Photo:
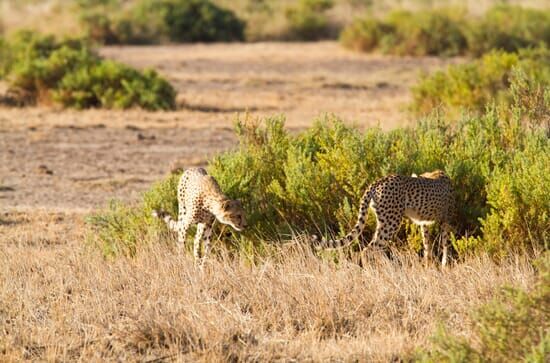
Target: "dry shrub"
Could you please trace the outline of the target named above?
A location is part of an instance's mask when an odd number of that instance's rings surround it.
[[[443,320],[450,331],[462,336],[470,337],[472,326],[468,311],[489,299],[498,285],[506,284],[523,288],[532,284],[534,273],[529,263],[520,258],[496,264],[486,257],[476,257],[449,268],[423,268],[415,256],[400,254],[395,261],[373,257],[361,268],[351,261],[336,265],[318,258],[299,243],[291,243],[274,249],[270,255],[256,264],[242,258],[231,258],[222,247],[201,271],[188,256],[180,256],[164,246],[152,246],[132,259],[122,258],[107,262],[98,254],[70,245],[63,248],[21,248],[4,245],[0,248],[0,361],[41,360],[93,360],[110,361],[125,360],[140,361],[168,357],[178,361],[266,361],[295,359],[301,361],[351,360],[384,361],[411,355],[417,346],[425,346],[439,320]]]
[[[460,115],[465,109],[478,114],[484,112],[490,104],[494,103],[502,108],[502,117],[507,116],[518,108],[534,123],[541,123],[548,122],[550,111],[550,52],[546,47],[521,51],[517,53],[497,52],[491,52],[472,62],[450,66],[445,70],[438,71],[430,75],[424,75],[412,89],[413,99],[410,109],[417,114],[430,114],[436,107],[452,116]]]
[[[285,15],[289,24],[289,38],[296,40],[317,40],[329,38],[331,29],[328,18],[325,13],[332,8],[334,4],[332,0],[298,0],[296,5],[287,8]]]
[[[532,286],[527,290],[510,287],[502,288],[491,302],[485,304],[471,316],[475,323],[473,337],[460,337],[451,332],[440,329],[434,339],[434,345],[429,352],[425,353],[419,357],[421,361],[434,362],[455,362],[459,361],[478,362],[547,362],[550,357],[550,255],[546,254],[536,261],[537,273],[536,280]]]
[[[527,47],[550,46],[550,12],[546,9],[532,9],[502,4],[498,4],[489,9],[486,13],[479,17],[473,16],[463,9],[457,8],[433,8],[429,10],[409,11],[394,11],[382,18],[369,15],[358,18],[344,29],[340,38],[343,45],[349,48],[364,51],[380,50],[392,54],[421,56],[426,55],[450,56],[464,54],[479,56],[494,50],[502,50],[514,52]]]
[[[81,9],[81,20],[88,36],[97,41],[108,44],[151,44],[171,42],[205,42],[238,41],[244,39],[245,23],[233,12],[217,5],[209,0],[141,0],[126,2],[114,0],[102,3],[94,2],[83,2]]]

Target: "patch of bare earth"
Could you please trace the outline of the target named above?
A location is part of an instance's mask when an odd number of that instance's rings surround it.
[[[100,124],[84,126],[33,126],[0,132],[0,209],[31,210],[37,208],[46,208],[52,210],[85,210],[105,206],[109,199],[134,200],[145,189],[168,172],[173,164],[178,161],[186,166],[205,164],[208,157],[215,153],[228,148],[234,144],[234,136],[230,128],[142,128],[129,122],[123,127],[114,128]]]
[[[110,47],[102,49],[102,54],[139,68],[150,67],[158,70],[176,86],[181,107],[189,111],[203,111],[217,113],[231,113],[248,111],[256,115],[285,114],[290,127],[308,127],[315,117],[323,113],[333,113],[362,127],[378,125],[385,129],[395,128],[407,122],[407,117],[401,111],[410,99],[409,89],[422,71],[428,72],[455,61],[431,57],[397,57],[361,54],[343,49],[337,42],[281,43],[272,42],[236,44],[163,46],[147,47]]]
[[[130,200],[166,173],[176,161],[182,166],[205,165],[208,156],[234,146],[236,140],[231,131],[235,115],[247,112],[253,117],[285,113],[289,129],[300,129],[311,125],[315,117],[324,113],[333,113],[362,128],[377,125],[387,130],[408,123],[406,113],[401,111],[410,98],[409,88],[421,72],[439,68],[452,61],[435,58],[404,58],[358,54],[343,49],[335,42],[314,43],[264,43],[131,47],[111,47],[102,49],[102,55],[142,68],[150,67],[158,70],[174,84],[178,92],[179,110],[171,112],[118,111],[102,110],[75,111],[50,108],[0,108],[0,184],[8,189],[0,189],[0,210],[43,207],[62,209],[88,209],[104,205],[111,198]]]

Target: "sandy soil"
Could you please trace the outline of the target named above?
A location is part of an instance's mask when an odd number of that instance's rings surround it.
[[[166,174],[175,162],[183,166],[204,165],[209,156],[236,145],[231,125],[237,114],[249,112],[253,117],[285,113],[288,128],[299,129],[309,126],[316,116],[326,112],[333,113],[361,127],[377,125],[387,130],[408,122],[403,109],[410,98],[409,88],[423,71],[431,71],[451,62],[435,58],[403,58],[357,54],[342,49],[334,42],[315,43],[265,43],[167,46],[147,47],[111,47],[102,49],[103,55],[141,68],[149,67],[157,69],[173,83],[178,91],[179,110],[171,112],[117,111],[99,110],[77,111],[42,107],[32,108],[0,108],[0,210],[16,210],[43,209],[59,211],[84,211],[103,206],[111,199],[133,200],[155,180]]]

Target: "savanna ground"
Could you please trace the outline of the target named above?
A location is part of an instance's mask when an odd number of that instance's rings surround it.
[[[522,259],[497,264],[482,256],[448,268],[423,267],[416,255],[401,254],[394,262],[375,258],[363,269],[350,261],[337,266],[319,259],[298,241],[279,246],[259,262],[232,255],[219,246],[217,255],[200,271],[189,256],[178,256],[171,248],[159,244],[137,254],[137,258],[106,260],[87,244],[86,215],[114,198],[132,202],[153,182],[178,166],[205,165],[208,157],[237,144],[231,125],[235,114],[248,112],[253,116],[285,113],[289,129],[302,130],[320,113],[331,112],[361,127],[378,125],[387,130],[410,122],[402,110],[410,98],[409,89],[421,71],[431,71],[457,60],[359,55],[344,50],[333,42],[312,43],[271,43],[102,48],[102,54],[140,68],[148,66],[159,70],[178,90],[178,109],[172,112],[116,111],[71,111],[52,108],[0,108],[0,361],[39,360],[210,361],[214,360],[389,361],[412,355],[417,348],[427,346],[440,321],[460,336],[469,337],[473,323],[468,312],[491,298],[502,284],[526,288],[534,281],[534,270]]]

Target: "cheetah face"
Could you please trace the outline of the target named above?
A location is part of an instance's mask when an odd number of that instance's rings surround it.
[[[222,212],[219,218],[220,222],[229,225],[239,232],[244,230],[247,227],[245,215],[241,202],[238,200],[231,200],[225,202],[222,206]]]

